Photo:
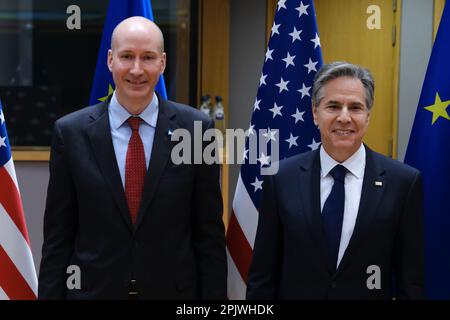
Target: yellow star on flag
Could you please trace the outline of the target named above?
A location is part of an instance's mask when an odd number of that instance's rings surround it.
[[[445,101],[441,101],[441,99],[438,93],[436,93],[435,103],[432,105],[423,108],[433,113],[432,124],[432,125],[436,122],[439,117],[442,117],[450,121],[450,117],[447,112],[446,109],[450,104],[450,100]]]
[[[112,94],[114,90],[112,86],[110,85],[112,84],[109,84],[108,91],[108,95],[98,99],[98,100],[103,102],[104,101],[108,99],[111,94]]]

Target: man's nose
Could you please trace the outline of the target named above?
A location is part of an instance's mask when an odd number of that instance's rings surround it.
[[[134,75],[138,75],[142,73],[143,71],[141,67],[141,64],[139,59],[137,57],[133,62],[132,68],[131,68],[130,72]]]
[[[343,122],[347,122],[351,121],[350,113],[348,108],[347,106],[343,106],[341,109],[337,120]]]

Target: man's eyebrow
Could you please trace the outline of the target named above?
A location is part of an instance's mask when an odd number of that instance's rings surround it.
[[[330,100],[324,103],[327,105],[332,104],[341,105],[342,103],[338,101],[334,100]],[[358,101],[353,101],[355,102],[351,102],[350,105],[355,106],[361,106],[365,105],[363,103]]]
[[[336,104],[340,105],[341,103],[338,101],[332,100],[327,101],[325,104],[328,104],[326,105],[331,104]]]
[[[350,105],[355,106],[364,106],[364,104],[363,103],[358,101],[353,101],[355,102],[351,102]]]
[[[124,50],[120,50],[119,53],[133,53],[134,55],[134,51],[132,50],[126,49],[122,49]],[[142,52],[142,54],[156,54],[159,52],[157,51],[146,51]]]

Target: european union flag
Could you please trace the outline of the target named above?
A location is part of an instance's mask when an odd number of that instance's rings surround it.
[[[405,162],[421,171],[423,175],[424,189],[425,223],[425,278],[426,296],[430,299],[450,299],[450,204],[449,200],[450,194],[450,78],[450,5],[447,0],[444,10],[428,66],[405,159]]]
[[[95,104],[106,99],[114,90],[114,85],[112,76],[107,66],[107,53],[110,48],[111,36],[114,29],[120,22],[129,17],[134,16],[142,16],[154,21],[150,0],[110,0],[106,18],[104,25],[101,43],[97,63],[95,75],[90,98],[90,104]],[[156,91],[163,97],[167,99],[167,95],[163,76],[161,75],[160,79],[156,87]]]

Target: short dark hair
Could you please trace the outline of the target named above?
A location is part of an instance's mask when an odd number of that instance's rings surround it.
[[[323,65],[321,69],[317,73],[314,78],[312,96],[313,106],[317,107],[320,103],[323,97],[323,88],[327,82],[340,77],[358,78],[362,83],[365,90],[365,99],[368,110],[371,110],[374,100],[374,93],[375,85],[373,77],[369,70],[360,66],[346,62],[336,61],[338,62],[333,62]]]

